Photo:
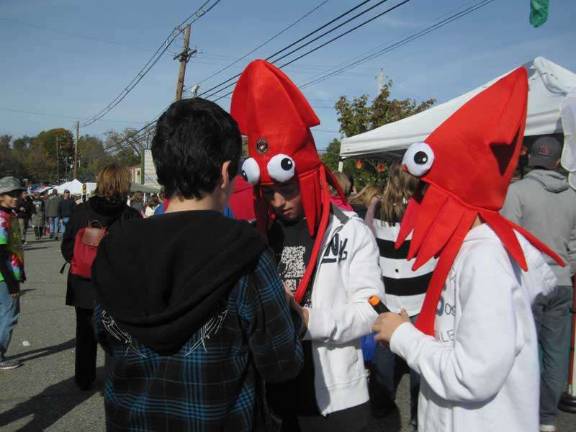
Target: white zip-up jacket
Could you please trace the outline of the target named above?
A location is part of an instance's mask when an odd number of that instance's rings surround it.
[[[377,315],[367,301],[371,295],[384,296],[379,265],[379,252],[373,234],[364,222],[353,213],[345,213],[334,207],[321,252],[313,284],[308,329],[305,338],[312,341],[312,347],[315,375],[315,393],[319,411],[324,415],[359,405],[368,401],[367,375],[365,370],[360,338],[370,333]]]
[[[409,365],[422,376],[419,404],[419,432],[478,432],[495,431],[518,432],[536,432],[539,426],[538,411],[540,381],[536,331],[531,309],[532,302],[539,293],[546,293],[556,285],[556,278],[541,254],[521,236],[517,235],[528,263],[529,272],[524,272],[511,259],[495,234],[487,225],[480,225],[469,232],[448,276],[437,311],[435,326],[435,337],[427,336],[408,323],[403,324],[394,332],[390,344],[392,351],[406,359]]]

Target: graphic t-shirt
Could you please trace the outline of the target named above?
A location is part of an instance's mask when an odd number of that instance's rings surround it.
[[[312,252],[314,240],[309,234],[306,219],[302,219],[298,221],[290,223],[288,222],[278,221],[273,224],[269,233],[270,244],[275,254],[279,274],[285,287],[289,289],[294,294],[304,274]],[[310,306],[311,302],[311,285],[302,303],[305,306]]]
[[[274,252],[279,274],[284,286],[295,292],[304,274],[312,252],[314,240],[309,233],[305,218],[297,222],[291,223],[276,221],[272,226],[268,234],[270,245]],[[292,380],[268,386],[268,400],[273,412],[283,418],[307,415],[319,415],[316,401],[314,385],[314,368],[311,341],[302,341],[304,356],[304,365],[298,376]],[[311,307],[311,300],[312,284],[310,284],[302,302],[303,306]]]
[[[0,245],[5,245],[9,254],[8,268],[12,269],[15,278],[18,282],[22,280],[24,265],[23,252],[20,231],[20,227],[15,213],[10,210],[0,208]],[[4,275],[0,274],[0,283],[5,280]]]

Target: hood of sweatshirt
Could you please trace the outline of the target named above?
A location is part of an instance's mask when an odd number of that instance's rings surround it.
[[[266,246],[261,236],[247,223],[230,219],[215,211],[188,211],[163,214],[146,219],[121,221],[114,225],[100,245],[93,269],[93,283],[96,289],[99,303],[115,320],[120,327],[140,342],[161,354],[172,354],[179,351],[182,346],[225,302],[229,293],[241,277],[251,271],[255,267],[258,258]]]
[[[560,173],[554,171],[542,169],[534,169],[527,174],[525,178],[529,178],[537,181],[543,185],[546,190],[552,193],[559,193],[564,191],[569,188],[569,184],[566,177]]]

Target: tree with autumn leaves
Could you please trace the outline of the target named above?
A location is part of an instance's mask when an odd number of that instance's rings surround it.
[[[392,80],[388,80],[381,86],[381,90],[377,97],[370,102],[368,94],[350,99],[344,96],[340,97],[335,105],[340,125],[340,131],[343,136],[348,137],[372,130],[385,124],[394,122],[428,109],[435,103],[434,98],[419,102],[413,99],[399,99],[391,98],[391,91],[393,84]],[[356,185],[361,187],[367,184],[382,184],[385,179],[385,171],[379,161],[371,159],[359,159],[357,160],[345,160],[344,165],[344,172],[353,177]],[[329,145],[322,159],[332,170],[336,170],[338,165],[340,149],[340,143],[339,139],[334,139]]]

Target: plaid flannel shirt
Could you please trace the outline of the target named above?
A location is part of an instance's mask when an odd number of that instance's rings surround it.
[[[242,278],[231,292],[226,303],[175,355],[163,356],[144,346],[118,327],[111,316],[97,306],[95,316],[97,337],[112,358],[105,385],[106,422],[108,431],[193,431],[198,432],[271,430],[271,420],[265,403],[264,382],[275,382],[293,378],[299,371],[303,362],[302,348],[297,336],[301,322],[291,314],[285,299],[283,288],[270,253],[265,251],[261,256],[254,272]]]

